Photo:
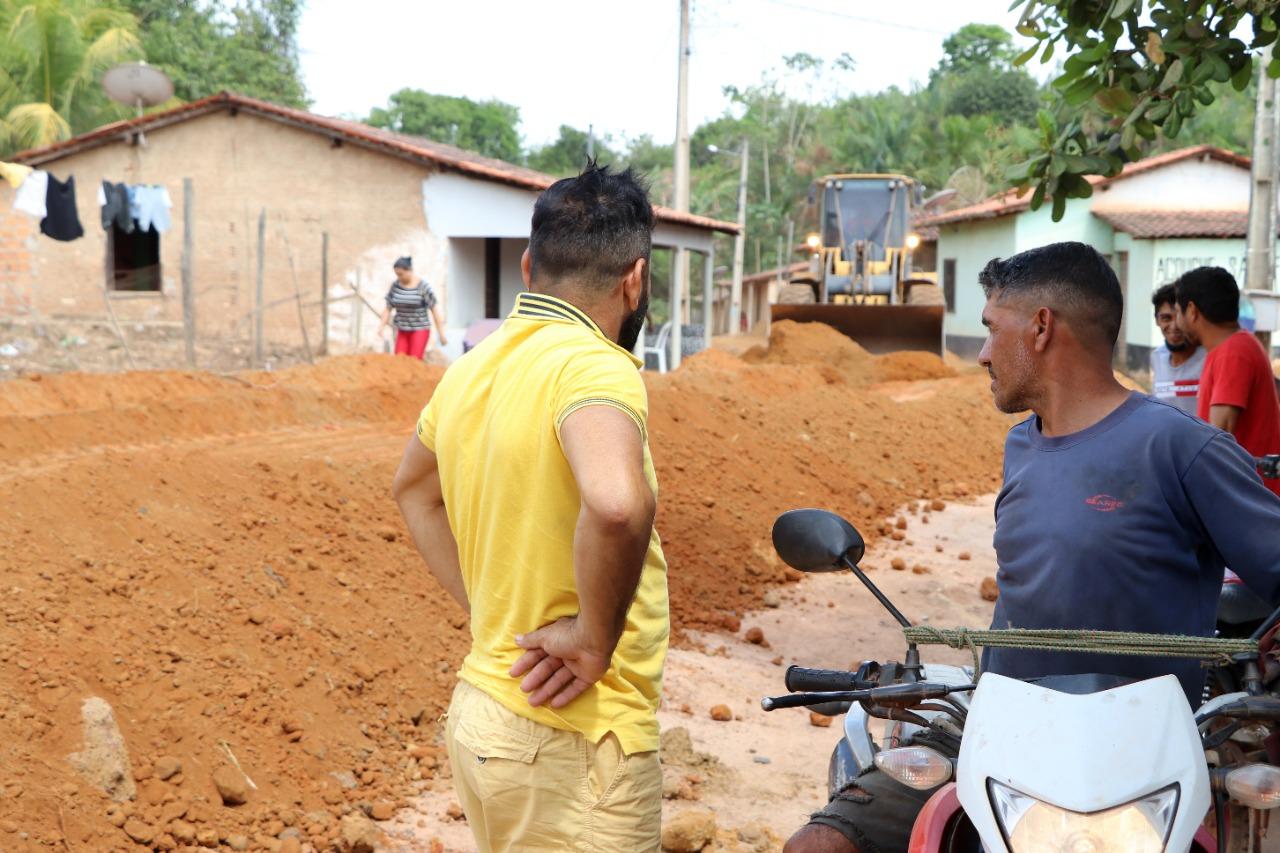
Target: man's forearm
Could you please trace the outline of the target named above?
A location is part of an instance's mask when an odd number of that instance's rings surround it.
[[[1243,410],[1237,407],[1228,405],[1212,405],[1210,411],[1209,423],[1214,426],[1228,433],[1235,434],[1240,414]]]
[[[579,600],[579,616],[584,640],[597,652],[607,655],[612,653],[620,637],[642,573],[652,531],[654,512],[652,497],[636,499],[633,512],[624,518],[603,515],[586,506],[581,510],[575,535],[575,577]]]
[[[426,563],[430,572],[445,589],[469,614],[470,610],[461,571],[456,542],[449,524],[445,507],[440,504],[434,504],[411,495],[404,495],[398,502],[416,548]]]

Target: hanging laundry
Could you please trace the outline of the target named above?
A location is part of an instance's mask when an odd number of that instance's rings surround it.
[[[83,236],[84,232],[78,217],[76,205],[74,176],[70,176],[63,182],[50,175],[47,179],[46,207],[47,213],[40,226],[41,232],[53,239],[61,241],[71,241]]]
[[[165,233],[170,228],[171,222],[170,211],[172,203],[166,188],[160,185],[134,187],[138,211],[137,215],[138,227],[144,232],[153,227],[159,233]]]
[[[110,229],[113,225],[127,234],[134,232],[134,220],[130,213],[127,187],[121,183],[113,184],[104,180],[98,190],[98,202],[101,208],[101,218],[103,230]]]
[[[138,193],[139,187],[134,185],[126,185],[126,191],[128,202],[128,206],[129,216],[135,221],[140,218],[140,210],[138,198]]]
[[[48,174],[41,170],[33,170],[18,188],[13,204],[13,208],[42,220],[47,216],[46,204],[48,181]]]
[[[33,170],[32,167],[21,164],[0,161],[0,176],[17,190]]]

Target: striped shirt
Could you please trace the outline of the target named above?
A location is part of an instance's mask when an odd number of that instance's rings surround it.
[[[424,280],[420,280],[416,286],[408,288],[402,286],[398,281],[393,282],[386,296],[386,305],[394,310],[393,326],[398,330],[413,331],[431,328],[430,312],[437,304],[434,292]]]

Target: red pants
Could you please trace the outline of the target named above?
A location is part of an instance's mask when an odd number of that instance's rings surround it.
[[[412,331],[396,330],[395,354],[400,355],[406,355],[421,360],[429,341],[431,330],[425,329]]]

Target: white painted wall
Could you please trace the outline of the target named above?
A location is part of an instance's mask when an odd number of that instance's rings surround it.
[[[955,312],[947,314],[944,329],[948,337],[985,338],[986,332],[981,323],[981,312],[985,304],[985,298],[978,282],[978,274],[993,257],[1006,257],[1017,252],[1015,217],[1010,216],[992,220],[983,220],[942,227],[939,234],[937,255],[940,284],[945,261],[953,258],[956,262],[956,285]]]
[[[537,193],[492,181],[476,179],[442,171],[433,174],[422,181],[423,205],[428,227],[435,233],[445,237],[528,237],[532,210]]]
[[[1099,211],[1142,208],[1203,209],[1248,209],[1250,189],[1250,173],[1247,169],[1213,160],[1190,160],[1169,165],[1117,181],[1107,187],[1096,190],[1092,200],[1092,208]]]

